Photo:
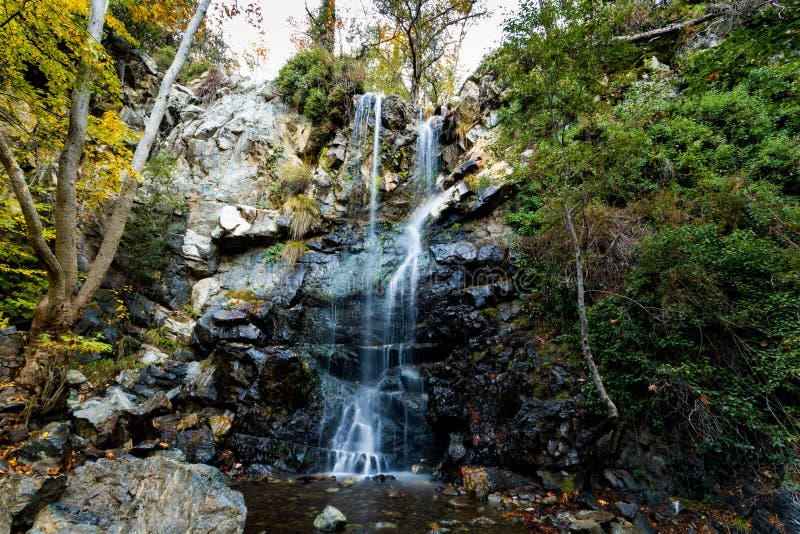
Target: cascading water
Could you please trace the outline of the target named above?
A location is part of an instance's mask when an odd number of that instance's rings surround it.
[[[421,393],[422,383],[415,370],[407,366],[413,362],[412,345],[417,314],[416,295],[419,278],[419,265],[426,222],[443,205],[444,195],[434,195],[438,164],[438,118],[429,119],[418,128],[417,161],[415,180],[420,204],[408,220],[398,242],[404,251],[401,261],[389,280],[383,302],[376,303],[374,283],[381,262],[381,248],[376,226],[378,203],[381,97],[369,94],[362,97],[357,108],[353,142],[363,143],[370,118],[374,117],[373,153],[370,177],[370,213],[365,274],[369,279],[364,292],[363,327],[363,347],[360,354],[361,382],[344,394],[344,400],[335,407],[335,414],[326,414],[326,419],[332,416],[337,420],[335,431],[329,441],[328,467],[331,472],[369,475],[388,471],[409,469],[411,442],[409,416],[405,398],[410,392]],[[376,304],[382,304],[383,312],[379,322],[374,312]]]

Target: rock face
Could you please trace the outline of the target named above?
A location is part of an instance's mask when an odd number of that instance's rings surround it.
[[[219,471],[215,468],[203,465],[191,465],[166,456],[157,455],[143,460],[127,456],[116,459],[101,459],[78,468],[70,478],[69,485],[57,503],[50,505],[37,515],[32,532],[111,532],[226,533],[243,531],[246,515],[246,510],[242,495],[226,486]]]
[[[383,99],[381,140],[378,152],[381,180],[375,183],[377,243],[368,243],[371,152],[353,140],[352,127],[341,129],[323,150],[315,168],[309,168],[304,194],[320,211],[301,243],[302,255],[290,263],[281,258],[281,247],[291,234],[292,219],[269,195],[282,178],[278,169],[285,162],[298,163],[310,136],[310,124],[278,99],[271,85],[233,85],[206,109],[187,105],[159,150],[177,159],[176,183],[185,206],[170,265],[146,297],[129,305],[136,328],[156,330],[177,348],[157,352],[144,348],[145,367],[117,377],[122,388],[75,411],[76,429],[86,440],[119,446],[132,438],[167,441],[193,461],[242,463],[247,473],[263,473],[276,466],[298,472],[324,469],[325,446],[337,423],[324,417],[361,379],[360,357],[375,344],[376,332],[366,332],[363,306],[367,292],[382,297],[406,253],[400,227],[412,214],[420,198],[414,172],[418,111],[394,96]],[[428,220],[418,260],[414,339],[401,349],[413,354],[414,366],[384,375],[375,385],[386,423],[380,449],[394,453],[391,436],[402,435],[411,448],[405,463],[420,465],[442,477],[460,478],[463,466],[489,466],[471,490],[482,496],[501,487],[497,473],[516,469],[555,487],[585,464],[618,457],[608,440],[596,442],[592,417],[582,409],[580,368],[542,356],[518,299],[525,283],[514,270],[513,234],[507,225],[505,201],[513,192],[508,166],[489,151],[498,117],[492,110],[502,93],[491,77],[472,77],[459,96],[441,108],[438,188],[443,198]],[[652,471],[661,465],[639,449],[622,448],[626,462]],[[149,415],[157,425],[141,426],[143,404],[158,394],[170,402],[171,414],[162,399]],[[373,315],[385,317],[385,300],[375,297]],[[397,358],[398,348],[386,343],[386,358]],[[379,250],[376,272],[365,269]]]
[[[35,516],[42,508],[56,501],[63,491],[67,483],[67,476],[48,477],[36,476],[26,476],[15,473],[10,473],[0,479],[0,514],[5,515],[5,520],[0,515],[0,527],[4,520],[7,524],[7,532],[29,527],[32,523]]]

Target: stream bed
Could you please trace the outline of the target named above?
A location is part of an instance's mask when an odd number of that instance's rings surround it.
[[[248,510],[246,533],[293,533],[314,532],[313,519],[328,505],[334,506],[347,517],[347,533],[423,533],[440,528],[442,532],[478,532],[490,534],[531,532],[529,528],[503,518],[500,510],[486,503],[477,503],[468,497],[447,495],[441,492],[445,486],[440,483],[432,482],[426,477],[404,477],[403,479],[381,482],[366,479],[337,481],[272,480],[268,483],[249,483],[237,488],[243,492]]]

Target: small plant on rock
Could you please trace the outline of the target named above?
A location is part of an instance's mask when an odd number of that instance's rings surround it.
[[[303,238],[315,223],[320,214],[320,210],[316,200],[313,198],[304,194],[300,194],[291,198],[285,203],[284,207],[291,217],[291,232],[293,239],[298,240]]]
[[[290,241],[285,244],[280,253],[281,258],[288,267],[292,267],[304,256],[308,249],[308,247],[305,243],[298,241]]]

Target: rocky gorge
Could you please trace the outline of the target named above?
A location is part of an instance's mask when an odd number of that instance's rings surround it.
[[[233,532],[245,530],[245,516],[259,514],[228,481],[248,495],[280,486],[285,504],[287,479],[331,489],[327,496],[355,491],[349,477],[419,475],[436,481],[425,499],[441,498],[450,512],[467,506],[474,517],[442,520],[428,529],[434,532],[485,531],[600,532],[723,532],[720,517],[673,498],[677,473],[661,443],[645,426],[612,431],[582,402],[585,373],[578,362],[552,357],[544,348],[519,296],[530,289],[515,268],[514,234],[506,223],[506,199],[514,194],[509,167],[492,149],[502,88],[491,74],[472,75],[458,94],[434,111],[437,142],[427,145],[435,170],[421,159],[423,113],[396,96],[355,96],[351,122],[334,135],[315,162],[305,152],[314,126],[284,102],[274,86],[231,78],[210,102],[202,103],[189,86],[174,89],[158,155],[170,160],[169,180],[147,182],[142,194],[164,198],[158,237],[134,232],[152,213],[144,202],[134,209],[132,239],[146,246],[118,257],[105,289],[81,325],[83,333],[103,332],[131,364],[100,384],[75,371],[69,379],[69,421],[49,424],[3,461],[53,475],[32,480],[18,474],[0,479],[6,529],[36,532]],[[774,524],[797,521],[799,506],[789,495],[765,501],[754,492],[748,496],[754,532],[780,532]],[[403,484],[369,480],[384,493],[401,492],[389,502],[403,502]],[[1,337],[3,350],[18,351],[13,333]],[[84,246],[91,249],[100,229],[88,227]],[[409,228],[415,228],[418,251],[410,258]],[[145,265],[137,255],[149,249],[159,261]],[[369,388],[370,410],[355,399]],[[132,103],[126,114],[134,125],[138,111]]]

